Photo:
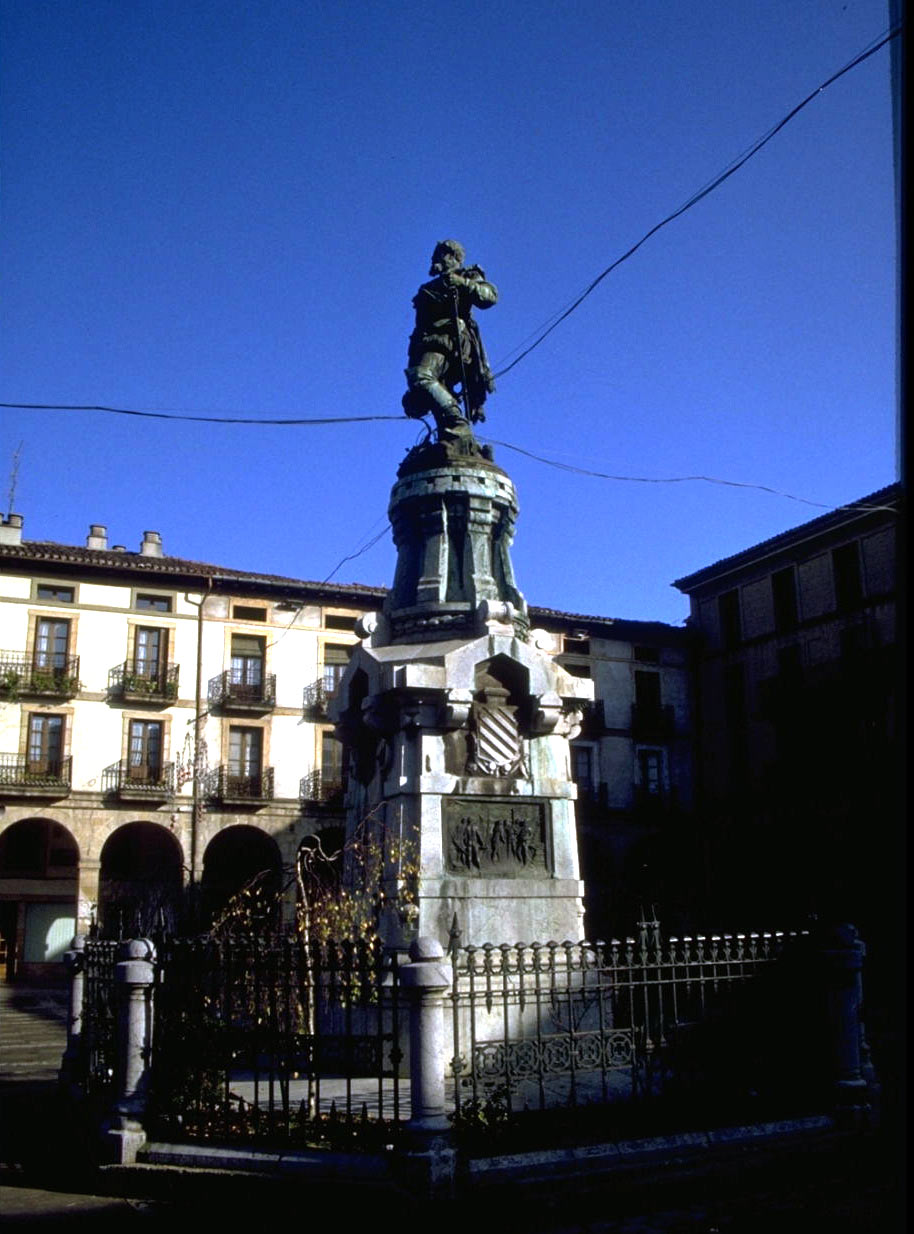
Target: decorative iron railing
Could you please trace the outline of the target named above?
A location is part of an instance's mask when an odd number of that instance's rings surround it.
[[[344,785],[341,778],[326,776],[320,769],[316,769],[300,780],[299,798],[303,805],[316,803],[327,804],[341,804],[343,795]]]
[[[442,967],[419,958],[401,970],[398,950],[373,939],[329,941],[303,929],[286,934],[214,932],[194,939],[158,936],[143,1049],[150,1084],[142,1125],[156,1138],[340,1148],[391,1148],[400,1125],[433,1093],[454,1097],[452,1121],[458,1148],[508,1139],[519,1148],[545,1133],[538,1146],[597,1133],[600,1141],[688,1130],[785,1118],[840,1108],[865,1110],[871,1065],[860,1014],[862,947],[853,927],[843,926],[812,939],[805,931],[662,938],[658,922],[646,921],[626,940],[462,946],[455,923],[450,943],[451,984],[439,1017],[422,991],[442,992]],[[107,1088],[137,1044],[128,1016],[115,1023],[115,943],[87,942],[80,1082],[87,1088]],[[408,1025],[411,1046],[408,1068],[402,1051]]]
[[[108,689],[110,694],[132,701],[167,702],[176,700],[178,696],[179,672],[179,665],[171,663],[163,664],[151,671],[144,663],[128,661],[111,669],[108,675]]]
[[[327,715],[327,708],[333,696],[333,691],[328,690],[323,678],[319,678],[303,688],[303,698],[302,705],[304,718],[317,714],[323,716]]]
[[[0,650],[0,697],[10,699],[23,695],[45,695],[59,697],[72,697],[82,687],[79,678],[80,656],[63,656],[53,652],[32,659],[21,653]]]
[[[337,695],[346,665],[333,664],[325,667],[320,678],[303,688],[303,714],[306,719],[310,716],[316,715],[326,716],[330,704]]]
[[[85,978],[82,1029],[80,1040],[82,1080],[88,1092],[104,1092],[112,1088],[116,1067],[115,1044],[115,965],[118,942],[108,940],[88,939],[84,950]]]
[[[271,766],[255,772],[238,773],[228,765],[221,765],[210,772],[207,778],[206,795],[214,799],[229,802],[240,802],[272,800],[274,795],[274,770]]]
[[[255,681],[249,680],[230,669],[209,680],[207,693],[209,706],[244,710],[269,710],[275,706],[275,696],[276,679],[275,674],[267,674]]]
[[[174,763],[158,764],[137,764],[125,759],[105,768],[102,778],[103,792],[120,796],[124,798],[150,798],[167,799],[175,793]]]
[[[50,793],[58,790],[62,793],[69,792],[71,785],[71,769],[72,765],[70,757],[51,759],[41,762],[36,762],[23,755],[2,753],[0,757],[0,787],[9,788],[20,788],[24,790],[46,790]]]
[[[495,1092],[507,1112],[666,1096],[695,1082],[708,1098],[712,1082],[721,1088],[721,1068],[734,1091],[760,1083],[753,1036],[765,1018],[750,1026],[740,1014],[736,993],[804,937],[804,932],[731,934],[663,939],[657,922],[641,923],[638,938],[590,943],[538,943],[464,948],[452,937],[452,988],[450,996],[453,1031],[456,1117],[464,1106],[476,1112]],[[789,1015],[792,1009],[785,1005],[778,1014]]]
[[[397,961],[376,942],[305,943],[299,935],[214,937],[192,940],[167,939],[159,943],[150,1096],[152,1131],[169,1139],[272,1142],[312,1145],[381,1148],[390,1143],[406,1113],[400,1098],[400,1011]]]

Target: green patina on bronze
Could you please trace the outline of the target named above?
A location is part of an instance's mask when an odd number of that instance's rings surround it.
[[[464,247],[454,240],[444,240],[435,247],[430,270],[433,279],[420,287],[412,302],[416,313],[415,326],[409,342],[407,377],[408,389],[401,402],[408,417],[434,416],[439,443],[474,442],[471,424],[485,419],[483,404],[496,387],[478,328],[472,314],[473,308],[488,309],[497,302],[498,292],[479,266],[464,266]]]

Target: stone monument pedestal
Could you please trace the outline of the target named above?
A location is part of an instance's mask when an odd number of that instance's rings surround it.
[[[382,612],[362,620],[362,640],[355,650],[335,702],[336,728],[348,751],[347,830],[351,836],[361,827],[372,827],[385,849],[382,937],[389,948],[404,949],[420,934],[446,943],[455,923],[464,943],[581,939],[583,910],[568,741],[579,730],[584,704],[593,697],[592,682],[569,675],[536,645],[523,597],[515,585],[509,554],[518,506],[512,482],[489,458],[437,445],[417,448],[407,456],[391,495],[390,515],[398,551],[397,575]]]

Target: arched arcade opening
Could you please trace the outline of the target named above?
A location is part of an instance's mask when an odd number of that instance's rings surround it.
[[[53,819],[31,818],[12,823],[0,835],[0,980],[63,980],[62,954],[69,946],[76,929],[79,853],[78,845],[67,828]]]
[[[183,854],[177,839],[162,825],[150,822],[132,822],[120,827],[109,836],[102,849],[99,888],[98,922],[101,935],[108,938],[138,937],[158,932],[176,933],[182,922]]]
[[[201,886],[201,912],[203,923],[208,926],[221,921],[238,929],[277,927],[280,919],[280,895],[282,887],[282,859],[275,840],[259,828],[249,825],[237,825],[226,828],[214,837],[205,850]]]

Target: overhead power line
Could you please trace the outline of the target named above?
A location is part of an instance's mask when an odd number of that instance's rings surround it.
[[[211,423],[281,426],[293,425],[297,426],[376,421],[401,421],[404,416],[379,415],[307,418],[275,418],[212,416],[96,405],[72,405],[14,402],[0,402],[0,407],[31,410],[49,410],[83,412],[100,412],[148,418]]]
[[[480,441],[505,448],[547,465],[569,472],[617,482],[656,484],[675,484],[698,482],[762,491],[807,505],[829,510],[859,509],[886,510],[890,507],[834,506],[801,497],[761,484],[700,475],[665,477],[646,477],[609,474],[561,462],[533,452],[511,443],[479,436]],[[284,426],[303,426],[372,421],[404,421],[404,416],[365,416],[304,419],[300,418],[272,419],[265,420],[252,417],[210,417],[187,414],[167,413],[108,407],[17,403],[0,403],[0,407],[7,407],[46,410],[97,411],[183,421],[236,424]],[[340,561],[326,581],[348,560],[360,555],[382,537],[378,536],[364,548]]]
[[[646,477],[609,474],[558,461],[535,453],[510,443],[480,436],[481,441],[513,451],[534,460],[567,472],[615,482],[654,484],[676,484],[699,482],[742,489],[750,489],[765,492],[797,502],[830,511],[857,510],[867,512],[883,512],[898,513],[895,507],[857,503],[835,506],[802,497],[762,484],[737,481],[697,474],[686,476],[664,477]]]
[[[593,279],[568,307],[548,319],[539,335],[510,362],[495,372],[496,379],[504,376],[542,343],[563,321],[567,319],[610,273],[631,257],[655,234],[688,211],[713,192],[747,163],[781,130],[800,112],[829,86],[877,52],[901,32],[903,26],[899,25],[880,38],[872,45],[862,51],[842,68],[827,78],[716,177],[695,193],[681,206],[652,227],[634,244]]]

